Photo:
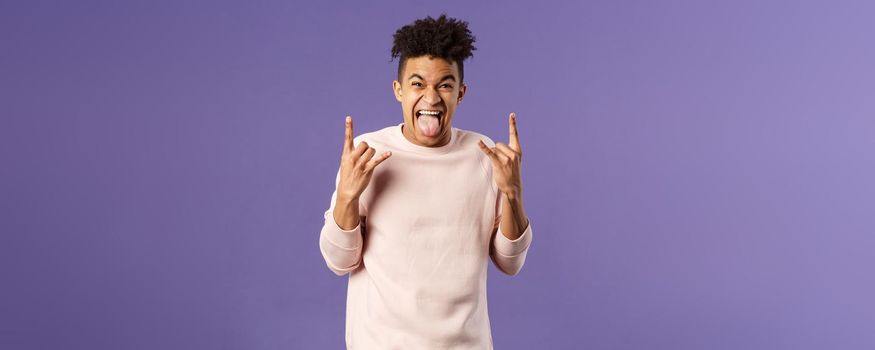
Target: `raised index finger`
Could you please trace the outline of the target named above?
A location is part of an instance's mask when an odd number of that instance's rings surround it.
[[[345,125],[345,132],[344,147],[343,152],[349,152],[353,150],[353,139],[352,120],[351,116],[346,116]]]
[[[516,120],[516,116],[514,112],[511,112],[509,118],[509,146],[516,151],[520,151],[521,147],[519,141]]]

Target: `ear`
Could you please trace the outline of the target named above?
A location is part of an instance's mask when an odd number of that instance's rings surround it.
[[[466,84],[462,84],[459,89],[459,95],[458,93],[457,103],[461,103],[465,94],[467,89],[467,85]]]
[[[398,102],[402,102],[402,88],[401,83],[396,80],[393,80],[393,90],[395,97]]]

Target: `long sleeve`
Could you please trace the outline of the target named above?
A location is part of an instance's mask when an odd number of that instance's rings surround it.
[[[358,226],[350,230],[344,230],[339,227],[334,219],[333,212],[337,194],[336,189],[332,195],[330,207],[324,214],[324,224],[321,231],[319,241],[320,250],[325,261],[329,269],[339,276],[343,275],[358,268],[361,262],[361,256],[363,244],[363,239],[361,231],[361,219]]]
[[[493,235],[490,253],[491,259],[499,270],[511,276],[518,274],[524,264],[528,249],[532,240],[532,234],[531,221],[521,236],[515,240],[511,240],[504,236],[499,225],[500,219],[500,215],[496,220],[495,232]]]

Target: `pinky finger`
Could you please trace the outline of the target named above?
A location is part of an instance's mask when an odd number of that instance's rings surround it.
[[[390,157],[392,154],[389,150],[378,157],[373,159],[366,164],[365,168],[365,172],[369,172],[376,168],[378,165]]]

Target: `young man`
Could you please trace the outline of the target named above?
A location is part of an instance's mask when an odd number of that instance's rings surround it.
[[[395,34],[391,58],[400,57],[398,79],[392,82],[395,97],[401,104],[404,119],[403,123],[353,138],[351,116],[346,118],[345,139],[337,182],[320,236],[320,249],[329,268],[338,275],[350,274],[347,295],[346,343],[349,349],[492,349],[492,340],[487,308],[486,274],[489,257],[504,274],[515,275],[521,270],[532,238],[532,230],[523,207],[520,168],[521,151],[514,113],[509,116],[509,144],[494,143],[484,135],[451,127],[455,111],[467,88],[463,81],[463,61],[472,56],[474,39],[465,22],[443,16],[437,18],[427,17],[399,29]]]

